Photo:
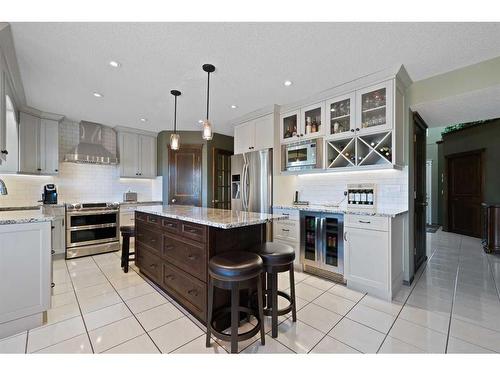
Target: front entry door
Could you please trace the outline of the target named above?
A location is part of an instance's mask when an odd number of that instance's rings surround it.
[[[426,132],[427,126],[418,113],[414,111],[413,115],[414,131],[414,217],[414,270],[416,272],[422,263],[427,259],[426,252],[426,209],[427,203],[426,180]]]
[[[448,231],[475,237],[481,237],[481,206],[483,189],[482,160],[483,149],[470,152],[450,155],[446,157],[447,161],[448,209]]]
[[[202,177],[201,173],[202,169],[202,145],[184,145],[178,150],[173,150],[169,148],[169,204],[201,206],[202,200]]]

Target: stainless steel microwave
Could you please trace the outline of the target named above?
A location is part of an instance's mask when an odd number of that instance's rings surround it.
[[[295,171],[312,169],[321,168],[322,154],[322,142],[320,138],[308,140],[282,145],[282,171]]]

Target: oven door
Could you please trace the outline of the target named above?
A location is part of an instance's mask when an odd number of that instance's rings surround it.
[[[299,145],[291,146],[287,147],[286,152],[287,168],[310,166],[314,166],[316,163],[316,159],[315,144],[308,143],[308,144]]]
[[[88,212],[69,212],[67,215],[67,247],[72,247],[102,243],[115,241],[119,241],[118,211],[90,211]]]

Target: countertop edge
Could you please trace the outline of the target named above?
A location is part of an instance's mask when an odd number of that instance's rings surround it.
[[[303,206],[289,205],[273,205],[273,209],[288,209],[302,211],[310,211],[317,212],[334,213],[345,214],[360,215],[369,216],[390,217],[392,218],[409,212],[407,208],[395,209],[389,212],[380,212],[360,211],[349,209],[330,207],[318,205]]]

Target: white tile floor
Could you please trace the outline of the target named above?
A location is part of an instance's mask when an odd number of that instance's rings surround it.
[[[296,273],[296,288],[299,320],[294,324],[289,316],[280,317],[279,334],[277,340],[270,337],[270,320],[266,318],[266,345],[262,346],[257,336],[239,344],[241,353],[500,353],[500,257],[484,254],[478,239],[439,231],[428,235],[428,246],[432,255],[419,271],[412,286],[403,288],[394,301],[390,303],[307,274]],[[228,353],[228,342],[213,342],[211,349],[205,347],[204,328],[173,301],[154,288],[135,272],[134,266],[127,275],[120,269],[118,253],[113,253],[69,261],[59,260],[54,263],[54,280],[56,285],[47,324],[39,328],[0,340],[0,353]],[[288,276],[281,274],[278,281],[284,288],[288,288]],[[247,331],[248,324],[240,328]]]

